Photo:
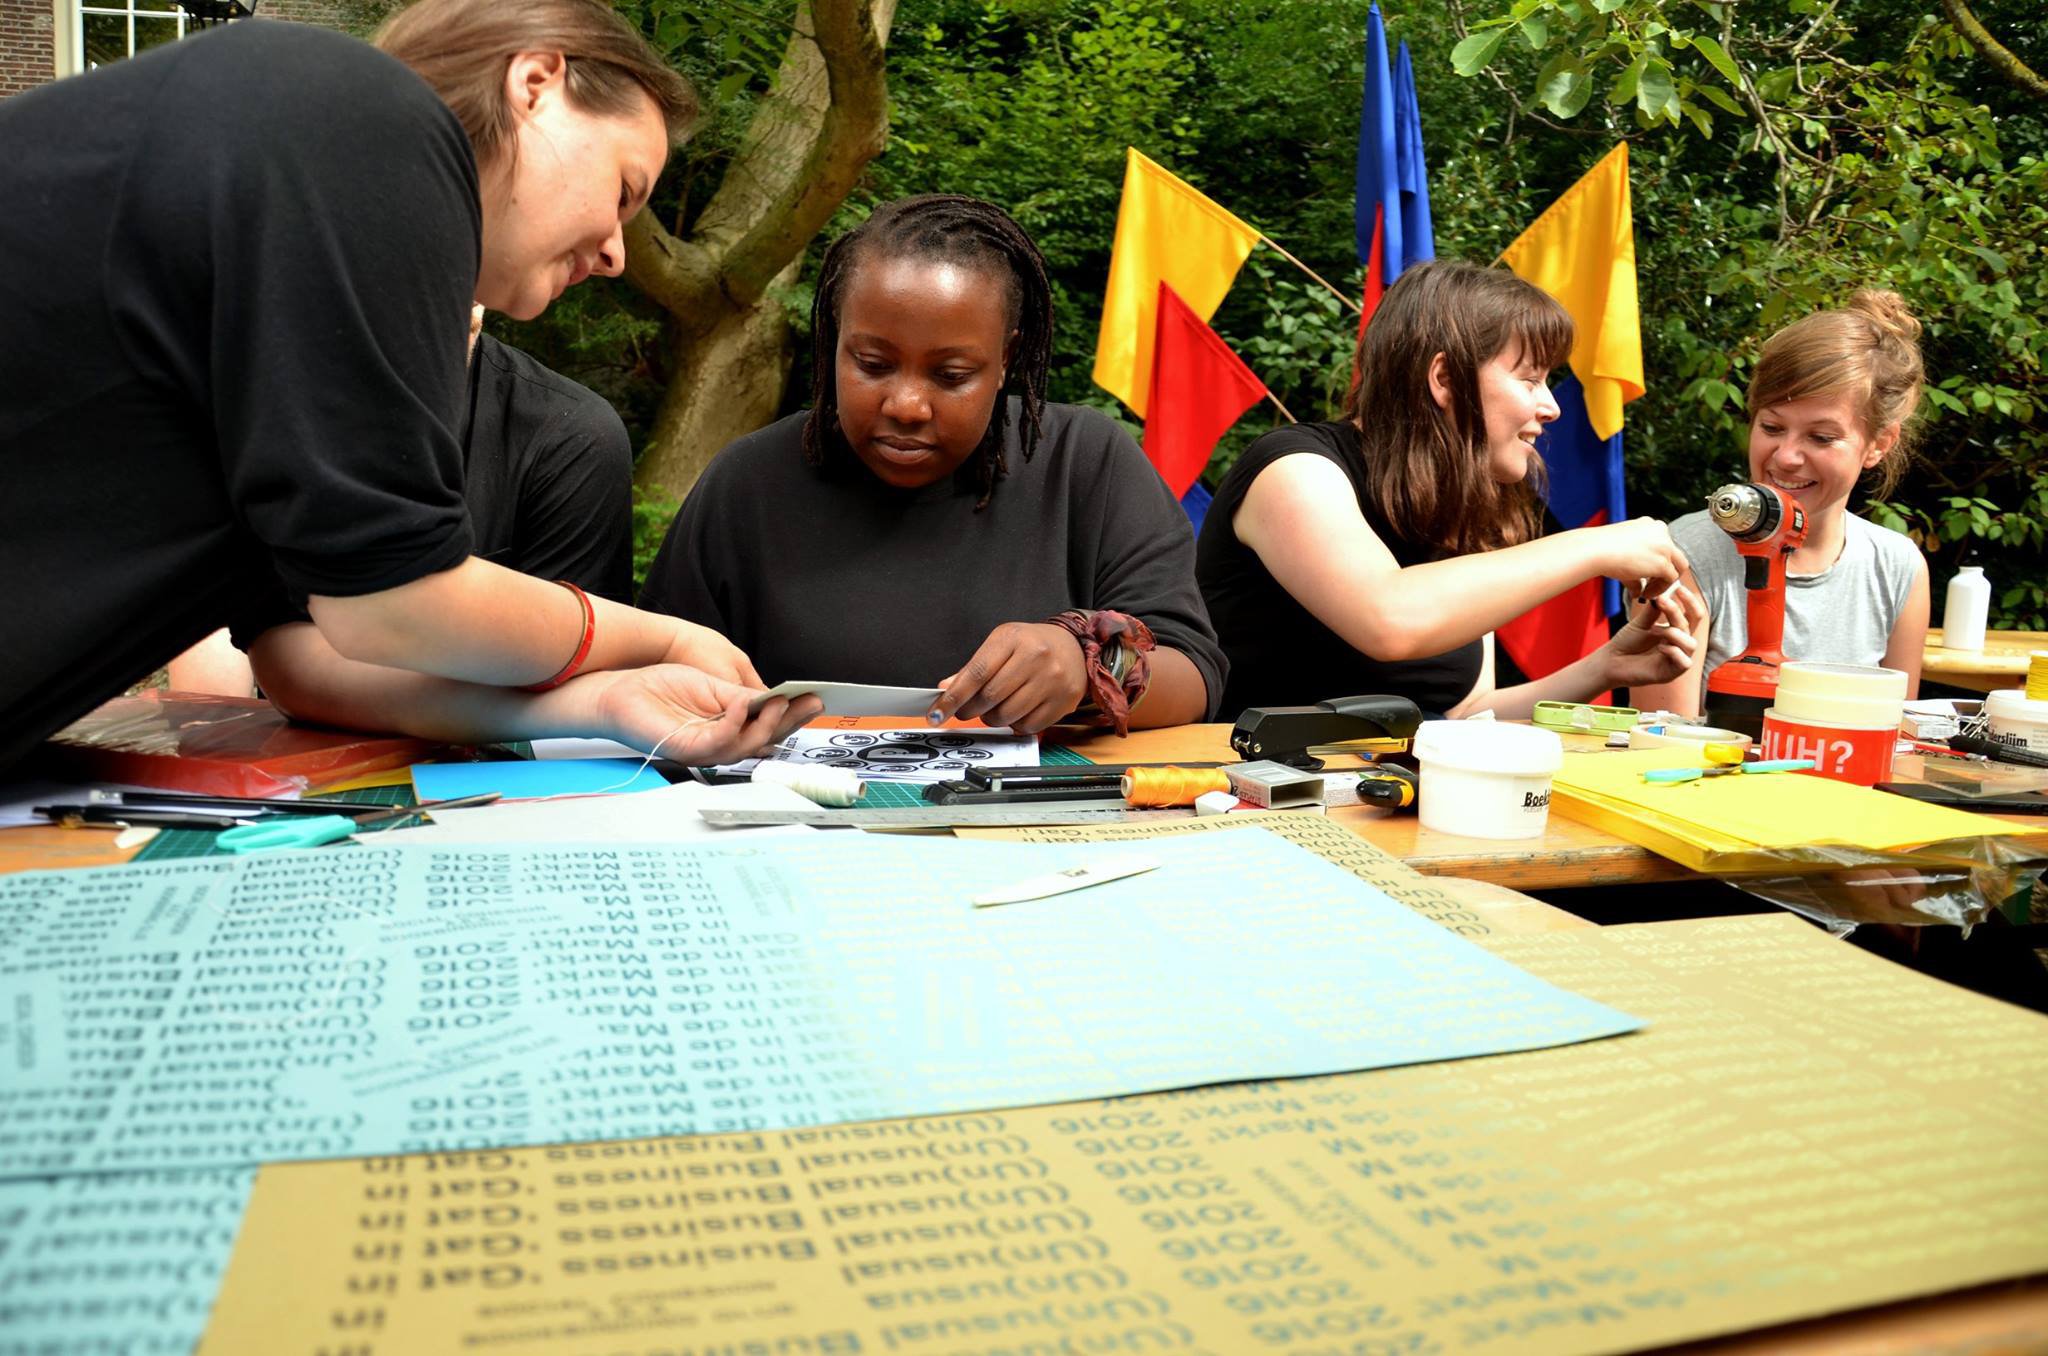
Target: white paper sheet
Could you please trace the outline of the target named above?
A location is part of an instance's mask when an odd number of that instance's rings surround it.
[[[768,698],[780,696],[793,699],[804,695],[816,695],[824,701],[823,715],[852,717],[896,716],[922,718],[943,694],[939,688],[915,688],[791,679],[770,689],[753,703],[751,709],[757,710]]]
[[[922,784],[962,779],[969,768],[1037,767],[1041,759],[1036,735],[1016,735],[1004,727],[985,729],[933,729],[921,726],[895,729],[830,730],[805,727],[778,744],[774,759],[801,765],[842,767],[853,771],[864,780]],[[747,774],[761,761],[757,759],[718,768],[720,773]]]

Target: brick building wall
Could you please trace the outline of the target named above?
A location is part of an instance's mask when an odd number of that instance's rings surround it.
[[[336,28],[345,28],[353,17],[351,12],[356,6],[336,0],[259,0],[255,11],[263,17],[278,18]]]
[[[51,0],[0,0],[0,99],[53,79],[55,58],[55,21]]]
[[[70,14],[70,0],[0,0],[0,99],[56,78],[58,13]],[[394,7],[397,0],[257,0],[255,11],[262,17],[309,23],[349,31],[364,31],[383,13]]]

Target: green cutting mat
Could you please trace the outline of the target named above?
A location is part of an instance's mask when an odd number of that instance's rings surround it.
[[[207,830],[165,829],[139,852],[133,861],[156,861],[229,855],[215,847],[216,833]],[[867,807],[914,808],[929,804],[922,798],[923,785],[869,781],[862,803]],[[411,786],[391,786],[348,791],[331,796],[309,796],[309,800],[330,799],[343,802],[395,806],[416,804]],[[1042,765],[1084,765],[1092,761],[1063,746],[1050,746],[1041,750]]]
[[[188,829],[164,829],[137,854],[133,861],[153,861],[230,855],[215,847],[216,831]],[[399,806],[415,804],[416,800],[410,786],[389,786],[348,791],[328,796],[307,796],[306,800],[330,800],[347,803]]]
[[[862,808],[917,808],[931,805],[923,796],[924,785],[889,782],[868,781],[861,802]],[[1050,746],[1041,749],[1041,765],[1089,765],[1091,760],[1063,746]]]

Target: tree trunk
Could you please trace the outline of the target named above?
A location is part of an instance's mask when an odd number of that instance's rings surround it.
[[[733,439],[769,423],[779,405],[791,358],[791,334],[781,304],[769,294],[795,283],[805,250],[886,142],[886,100],[883,51],[896,0],[812,0],[799,11],[773,90],[764,98],[716,192],[687,238],[675,237],[645,210],[627,226],[627,279],[670,313],[665,341],[671,376],[635,477],[643,488],[680,500],[714,454]]]
[[[730,442],[769,423],[779,410],[792,356],[792,334],[781,303],[765,297],[746,310],[720,310],[708,332],[687,332],[672,322],[665,339],[670,377],[657,412],[650,439],[635,476],[642,487],[680,501],[713,457]],[[799,257],[776,278],[776,288],[794,283],[802,265]]]

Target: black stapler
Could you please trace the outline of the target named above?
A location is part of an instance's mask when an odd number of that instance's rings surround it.
[[[1329,700],[1310,706],[1253,707],[1242,712],[1230,735],[1231,748],[1244,758],[1269,760],[1309,770],[1321,769],[1322,761],[1307,754],[1310,747],[1366,739],[1410,739],[1421,722],[1421,712],[1411,700],[1391,695],[1367,695]]]

